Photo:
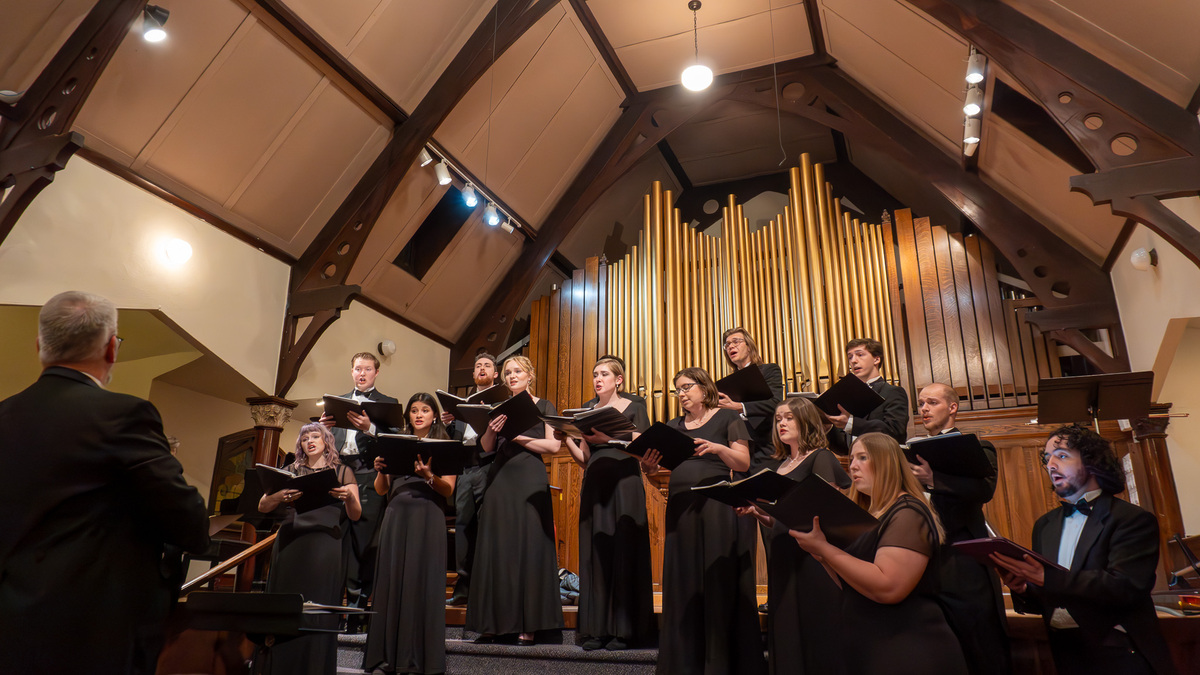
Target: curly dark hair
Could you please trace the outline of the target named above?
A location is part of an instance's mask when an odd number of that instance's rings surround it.
[[[1118,494],[1125,490],[1124,474],[1113,451],[1111,443],[1093,430],[1077,424],[1073,424],[1058,428],[1049,435],[1047,439],[1060,438],[1066,442],[1067,447],[1080,453],[1083,465],[1096,480],[1104,494]],[[1047,462],[1047,456],[1043,453],[1042,460],[1044,466]]]

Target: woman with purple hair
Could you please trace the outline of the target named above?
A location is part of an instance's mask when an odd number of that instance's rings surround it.
[[[356,521],[362,513],[354,472],[340,463],[331,431],[320,423],[310,423],[301,428],[295,447],[296,460],[283,469],[299,476],[322,471],[336,471],[339,486],[329,492],[341,502],[298,513],[291,505],[302,493],[293,489],[284,489],[261,497],[258,507],[261,512],[270,512],[283,507],[286,511],[273,548],[267,591],[273,593],[299,593],[307,601],[332,605],[341,605],[344,579],[342,541],[347,519]],[[330,675],[336,672],[337,643],[335,632],[317,632],[280,643],[271,650],[267,673]],[[337,630],[337,615],[306,615],[302,627]]]

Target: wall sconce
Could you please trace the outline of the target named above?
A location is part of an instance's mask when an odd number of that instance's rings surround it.
[[[189,243],[181,239],[174,238],[165,242],[163,246],[162,252],[168,264],[173,267],[179,267],[186,263],[192,255],[192,248]]]
[[[397,352],[396,344],[393,341],[386,339],[377,344],[377,350],[381,356],[389,357]]]
[[[1152,267],[1157,267],[1158,261],[1157,250],[1152,248],[1148,250],[1144,247],[1133,250],[1130,255],[1130,263],[1132,267],[1139,271],[1150,271]]]
[[[170,14],[169,10],[155,5],[148,5],[144,8],[143,17],[143,36],[146,41],[151,42],[160,42],[166,39],[167,33],[163,28]]]

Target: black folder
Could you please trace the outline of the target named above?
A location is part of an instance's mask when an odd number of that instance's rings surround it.
[[[347,413],[366,414],[371,421],[378,429],[395,428],[401,428],[405,426],[403,405],[399,403],[365,400],[360,401],[352,398],[326,394],[323,398],[323,406],[324,412],[334,419],[336,427],[352,430],[357,430],[347,417]]]
[[[856,376],[850,374],[843,377],[827,390],[812,400],[817,407],[828,415],[836,416],[841,414],[838,408],[839,404],[854,417],[865,417],[885,401],[882,397]]]
[[[585,410],[572,415],[556,416],[544,415],[539,417],[547,424],[573,438],[579,438],[594,431],[602,432],[617,440],[632,440],[632,434],[637,431],[632,421],[621,412],[610,406]]]
[[[1029,555],[1045,567],[1066,572],[1066,568],[1006,538],[1000,537],[993,537],[956,542],[952,544],[955,549],[981,562],[996,567],[989,557],[991,553],[998,553],[1017,560],[1023,560],[1024,555]]]
[[[458,408],[462,419],[468,424],[481,436],[485,433],[491,420],[501,415],[507,415],[506,423],[498,435],[510,440],[542,422],[540,413],[530,394],[525,391],[495,406],[483,404],[460,404]]]
[[[506,386],[502,384],[496,384],[482,391],[474,393],[465,398],[460,397],[438,389],[436,394],[443,411],[451,413],[457,418],[461,417],[457,410],[458,406],[463,404],[478,405],[483,404],[491,406],[500,403],[509,397],[509,392]]]
[[[695,454],[696,450],[695,439],[675,428],[661,422],[656,422],[623,449],[627,453],[642,457],[651,449],[657,450],[661,456],[660,466],[669,470],[673,470],[684,461]]]
[[[704,486],[693,486],[691,490],[698,492],[709,498],[717,500],[735,507],[739,507],[760,501],[770,503],[776,502],[796,487],[799,483],[767,467],[753,475],[736,481],[726,480]]]
[[[943,473],[970,478],[987,478],[997,475],[977,436],[972,434],[949,433],[930,437],[910,440],[904,451],[909,463],[919,464],[918,455],[926,460],[933,470]]]
[[[464,446],[461,441],[438,439],[420,439],[414,435],[379,434],[371,448],[372,462],[375,456],[382,457],[387,465],[386,473],[394,475],[404,475],[411,474],[418,455],[427,463],[431,461],[430,467],[434,474],[442,476],[457,475],[462,473],[464,468],[471,465],[477,448]]]
[[[295,475],[284,470],[262,464],[256,464],[256,472],[262,485],[265,494],[273,494],[284,489],[292,489],[302,491],[301,497],[290,503],[298,513],[304,513],[324,506],[341,503],[338,499],[329,494],[329,491],[340,486],[336,472],[331,468],[300,476]]]
[[[357,430],[347,417],[347,413],[352,411],[357,414],[366,414],[362,402],[351,398],[326,394],[323,398],[323,412],[333,418],[337,427],[352,430]]]
[[[773,399],[774,394],[758,366],[752,364],[716,381],[718,392],[723,393],[732,400],[740,403]]]
[[[791,529],[803,532],[812,531],[813,517],[819,517],[821,530],[829,542],[840,548],[844,548],[877,525],[878,521],[869,513],[819,476],[813,474],[796,483],[795,487],[774,504],[762,503],[756,505]]]

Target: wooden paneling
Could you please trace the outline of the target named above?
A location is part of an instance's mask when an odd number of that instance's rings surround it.
[[[924,320],[932,379],[928,382],[919,381],[915,383],[918,388],[935,381],[953,385],[946,342],[945,329],[932,232],[928,218],[916,218],[914,222],[917,261],[919,266],[919,279],[922,301],[923,315],[917,315]]]
[[[909,209],[904,209],[896,212],[894,221],[897,241],[900,274],[903,291],[904,314],[909,340],[908,359],[912,380],[906,383],[915,390],[933,381],[932,366],[930,361],[924,307],[921,291],[921,285],[914,224]]]
[[[982,407],[986,407],[986,386],[974,301],[968,268],[968,261],[962,235],[958,233],[954,233],[949,236],[949,247],[955,291],[955,297],[961,333],[965,367],[967,372],[967,382],[970,392],[968,398],[973,401],[979,398]]]

